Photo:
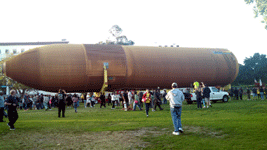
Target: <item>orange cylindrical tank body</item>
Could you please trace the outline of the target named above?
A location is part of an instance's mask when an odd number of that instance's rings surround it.
[[[103,64],[108,62],[108,80],[109,90],[126,88],[131,89],[142,88],[170,88],[172,82],[177,82],[179,87],[188,87],[195,81],[203,82],[209,85],[226,85],[234,81],[238,73],[238,63],[233,53],[225,49],[200,48],[164,47],[127,46],[115,45],[72,44],[71,44],[58,44],[35,48],[25,52],[5,62],[4,67],[4,71],[6,75],[21,83],[34,88],[47,91],[56,92],[59,88],[64,89],[68,92],[99,91],[103,85],[104,75]]]

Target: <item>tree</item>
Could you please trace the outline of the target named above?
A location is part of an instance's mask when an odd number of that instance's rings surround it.
[[[254,7],[255,18],[259,16],[260,14],[263,18],[262,24],[263,23],[265,23],[265,28],[267,31],[267,0],[246,0],[244,1],[248,4],[252,4],[256,5]]]
[[[236,85],[241,84],[246,85],[253,84],[255,78],[258,82],[260,78],[261,79],[263,83],[264,81],[266,84],[267,80],[267,59],[265,54],[263,54],[255,53],[252,57],[246,58],[244,61],[244,65],[239,64],[239,73],[236,79],[233,83],[233,85]]]

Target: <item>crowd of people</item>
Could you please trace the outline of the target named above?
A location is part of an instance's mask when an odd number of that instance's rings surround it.
[[[265,87],[255,87],[251,88],[247,88],[244,90],[241,88],[237,89],[239,88],[232,88],[229,90],[229,94],[231,98],[231,99],[238,100],[243,100],[243,95],[245,94],[247,95],[247,99],[250,100],[257,100],[261,99],[262,100],[267,99],[267,88]],[[252,99],[251,97],[252,95]]]
[[[164,109],[160,106],[163,104],[167,104],[167,100],[169,101],[172,119],[173,120],[174,130],[173,135],[179,135],[179,133],[183,133],[181,122],[182,102],[185,100],[185,96],[188,91],[182,91],[178,89],[177,83],[173,83],[171,87],[173,88],[167,93],[165,89],[163,93],[160,93],[160,88],[151,91],[147,88],[145,92],[139,91],[129,90],[114,92],[105,96],[105,93],[94,94],[90,92],[80,96],[76,94],[67,94],[65,90],[59,89],[58,93],[54,96],[41,94],[31,95],[26,94],[20,97],[16,95],[16,91],[11,89],[9,97],[3,97],[3,93],[0,92],[0,122],[4,122],[3,117],[9,118],[9,123],[7,124],[10,128],[10,130],[15,130],[14,124],[18,118],[17,110],[21,110],[28,111],[29,109],[36,110],[51,110],[56,107],[58,108],[58,117],[65,117],[65,112],[66,106],[69,108],[73,107],[76,114],[78,112],[79,102],[82,101],[85,108],[94,108],[98,102],[100,107],[106,108],[106,104],[112,105],[111,109],[120,108],[125,111],[136,111],[137,107],[141,112],[144,107],[147,118],[149,115],[149,110],[156,111],[158,107],[160,111]],[[197,81],[193,83],[196,96],[197,100],[197,107],[202,109],[202,104],[204,105],[203,108],[207,108],[211,107],[210,98],[210,91],[209,87],[202,82],[201,86]],[[247,89],[246,93],[249,101],[251,93],[252,93],[254,99],[258,98],[264,99],[264,93],[266,99],[266,88],[254,88],[251,90]],[[229,95],[237,100],[240,99],[242,100],[243,90],[241,87],[238,91],[236,88],[229,90]],[[4,112],[6,107],[8,113]]]

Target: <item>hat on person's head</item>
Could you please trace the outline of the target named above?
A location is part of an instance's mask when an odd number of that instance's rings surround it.
[[[178,86],[177,83],[173,82],[175,83],[172,83],[172,87],[177,87]]]

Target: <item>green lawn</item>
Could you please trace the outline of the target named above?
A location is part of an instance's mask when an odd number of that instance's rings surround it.
[[[170,112],[169,105],[163,105],[164,109],[163,111],[150,112],[148,119],[143,111],[130,111],[126,112],[122,111],[120,107],[112,111],[110,106],[100,109],[98,104],[95,108],[84,108],[82,103],[78,109],[78,113],[74,113],[74,108],[67,108],[66,114],[66,118],[57,118],[57,108],[50,111],[39,110],[19,111],[19,118],[15,125],[16,131],[10,131],[6,123],[0,123],[0,150],[9,149],[267,149],[267,145],[266,141],[267,137],[267,100],[257,100],[253,101],[243,100],[233,100],[226,103],[218,102],[213,104],[212,108],[198,110],[195,103],[191,105],[184,104],[182,114],[182,124],[185,132],[178,136],[172,135],[173,127]]]

